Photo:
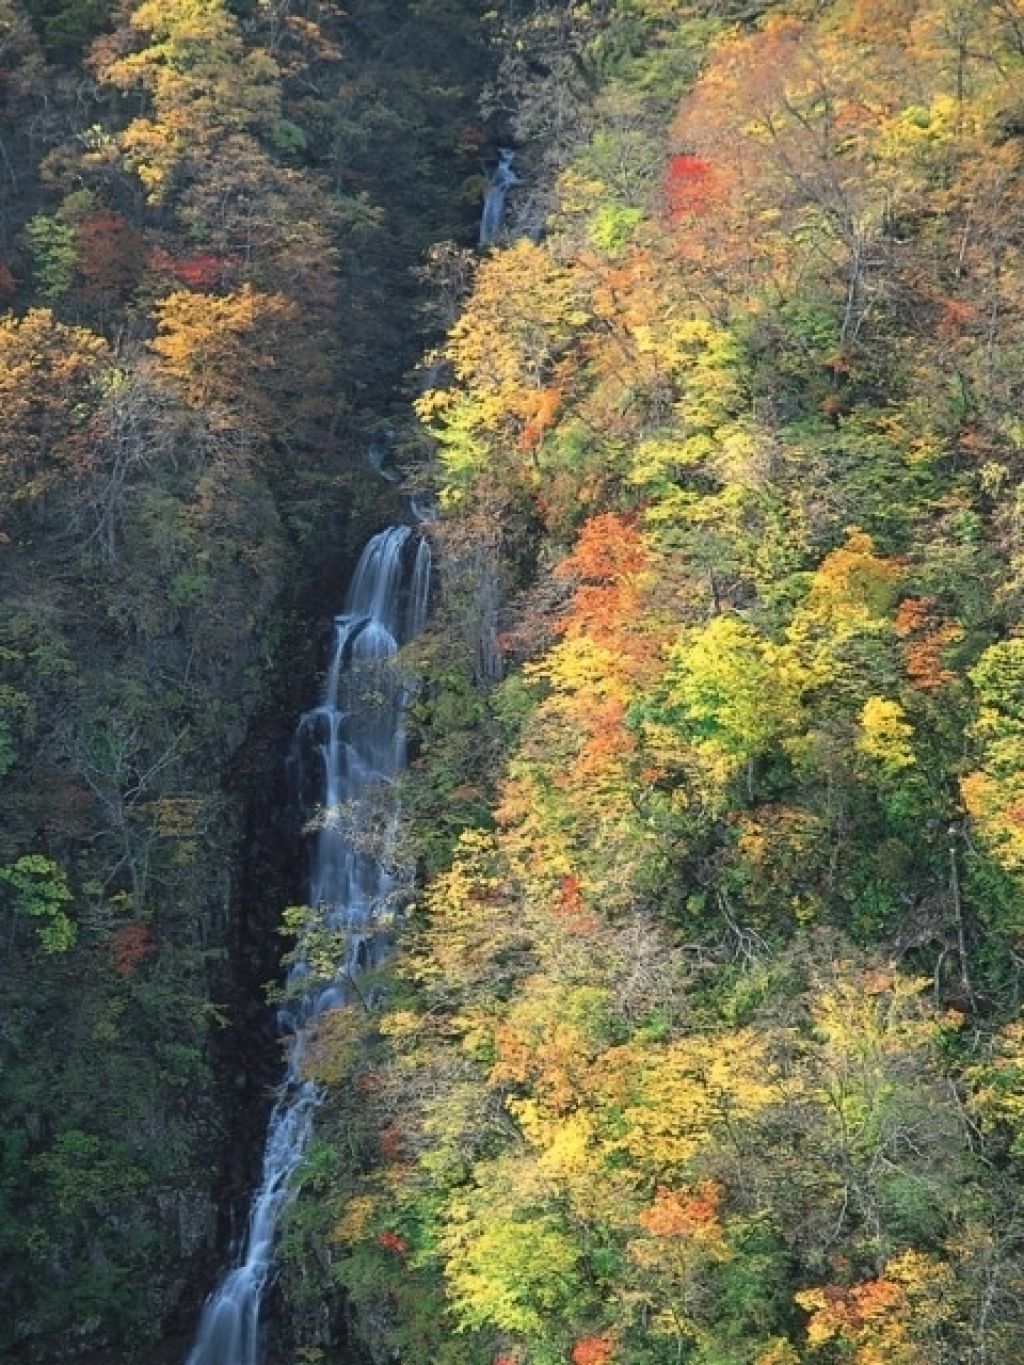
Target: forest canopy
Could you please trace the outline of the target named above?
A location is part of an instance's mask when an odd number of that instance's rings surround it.
[[[1024,1029],[1020,1017],[1024,961],[1024,425],[1024,6],[1016,0],[553,0],[258,4],[0,2],[0,261],[0,573],[0,900],[6,955],[0,1022],[2,1282],[11,1311],[0,1340],[13,1359],[153,1359],[153,1336],[187,1332],[218,1258],[217,1202],[243,1197],[248,1172],[226,1154],[262,1105],[239,1051],[279,952],[270,922],[295,896],[284,861],[254,863],[272,906],[249,908],[242,871],[276,743],[313,691],[316,622],[338,609],[340,575],[367,531],[430,501],[437,570],[430,627],[398,664],[416,678],[398,855],[417,875],[395,950],[355,1001],[321,1016],[306,1057],[324,1098],[282,1239],[273,1333],[282,1359],[439,1365],[979,1365],[1024,1358]],[[501,148],[516,168],[499,233],[477,245],[480,203]],[[365,468],[371,440],[379,444],[400,493]]]

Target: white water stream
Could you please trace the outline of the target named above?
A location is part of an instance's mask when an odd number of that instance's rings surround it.
[[[501,228],[506,199],[510,189],[521,182],[512,165],[514,154],[510,149],[500,149],[498,163],[490,175],[488,188],[484,199],[479,232],[479,246],[485,246],[494,242]]]
[[[282,1215],[294,1194],[294,1175],[305,1153],[320,1095],[315,1084],[301,1075],[304,1054],[318,1015],[350,998],[357,975],[372,965],[381,948],[381,929],[391,915],[396,883],[392,862],[397,809],[390,789],[405,763],[404,711],[409,689],[394,661],[397,650],[419,632],[426,617],[431,555],[427,540],[409,526],[396,526],[379,533],[367,544],[350,585],[343,612],[336,619],[333,651],[320,704],[300,718],[293,752],[303,813],[313,821],[309,902],[319,926],[338,934],[345,946],[333,980],[312,982],[300,941],[278,1020],[286,1041],[285,1077],[268,1125],[260,1182],[252,1198],[246,1235],[235,1262],[206,1302],[187,1365],[259,1365],[259,1311],[273,1266],[274,1237]]]

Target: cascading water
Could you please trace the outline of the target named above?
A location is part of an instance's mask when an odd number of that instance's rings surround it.
[[[314,1083],[302,1076],[302,1060],[317,1016],[344,1003],[355,989],[354,978],[378,957],[397,884],[391,861],[398,812],[389,790],[405,763],[404,711],[409,689],[392,663],[397,650],[420,631],[426,616],[430,569],[429,542],[408,526],[395,526],[377,534],[366,546],[351,582],[342,614],[336,618],[333,652],[321,703],[300,718],[293,750],[300,804],[313,819],[309,903],[319,923],[346,945],[334,980],[313,982],[300,945],[290,971],[278,1022],[287,1038],[285,1077],[269,1121],[260,1183],[253,1196],[246,1237],[236,1262],[206,1303],[187,1365],[258,1365],[260,1302],[272,1268],[273,1242],[278,1223],[293,1194],[292,1179],[306,1149],[320,1095]]]
[[[367,454],[367,459],[371,466],[381,478],[390,483],[397,483],[401,481],[401,476],[396,470],[389,468],[387,462],[393,451],[395,439],[395,432],[389,428],[383,428],[374,437],[370,444]]]
[[[484,200],[479,233],[479,245],[483,246],[488,245],[494,241],[501,227],[506,197],[510,189],[521,181],[512,167],[514,153],[508,149],[500,149],[498,164],[490,175],[489,186]]]

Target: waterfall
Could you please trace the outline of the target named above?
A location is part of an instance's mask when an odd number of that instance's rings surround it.
[[[508,149],[500,149],[498,162],[489,179],[489,187],[485,196],[479,234],[479,245],[486,246],[493,242],[500,230],[506,197],[510,188],[519,183],[520,179],[512,168],[513,152]]]
[[[392,453],[395,441],[395,432],[389,428],[383,428],[373,438],[368,448],[367,455],[368,462],[378,475],[391,484],[401,482],[401,475],[387,466],[386,462]]]
[[[364,549],[350,585],[342,613],[335,620],[333,651],[320,704],[300,717],[291,754],[299,801],[313,828],[308,902],[320,924],[337,933],[345,948],[333,980],[313,982],[300,941],[277,1020],[286,1038],[286,1067],[281,1089],[269,1120],[260,1181],[252,1199],[246,1235],[236,1262],[206,1302],[187,1365],[258,1365],[260,1302],[272,1270],[274,1236],[293,1194],[292,1178],[304,1155],[321,1095],[315,1084],[301,1074],[312,1025],[322,1012],[345,1003],[354,990],[354,978],[377,958],[398,885],[392,863],[397,810],[390,788],[405,764],[404,710],[410,693],[393,661],[398,649],[420,631],[426,617],[431,555],[427,540],[408,526],[395,526],[375,535]]]

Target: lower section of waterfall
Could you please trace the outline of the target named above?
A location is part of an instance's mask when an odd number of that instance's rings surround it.
[[[521,182],[512,165],[514,154],[510,149],[500,149],[497,165],[489,176],[488,187],[484,200],[479,231],[478,243],[481,247],[493,244],[501,228],[506,198],[511,188]]]
[[[375,962],[398,889],[393,860],[397,808],[391,789],[405,762],[404,709],[409,698],[408,683],[395,663],[396,652],[422,628],[426,614],[430,568],[429,543],[412,528],[397,525],[374,536],[360,558],[341,615],[336,617],[333,651],[320,704],[300,718],[291,754],[298,799],[312,834],[309,903],[316,932],[332,931],[341,947],[337,970],[331,981],[313,980],[300,937],[278,1019],[286,1042],[286,1072],[268,1127],[259,1186],[253,1195],[246,1236],[235,1263],[206,1302],[187,1365],[259,1365],[259,1309],[272,1271],[275,1232],[293,1194],[293,1177],[305,1153],[320,1097],[317,1087],[303,1076],[303,1056],[318,1015],[344,1004],[355,989],[355,976]]]

